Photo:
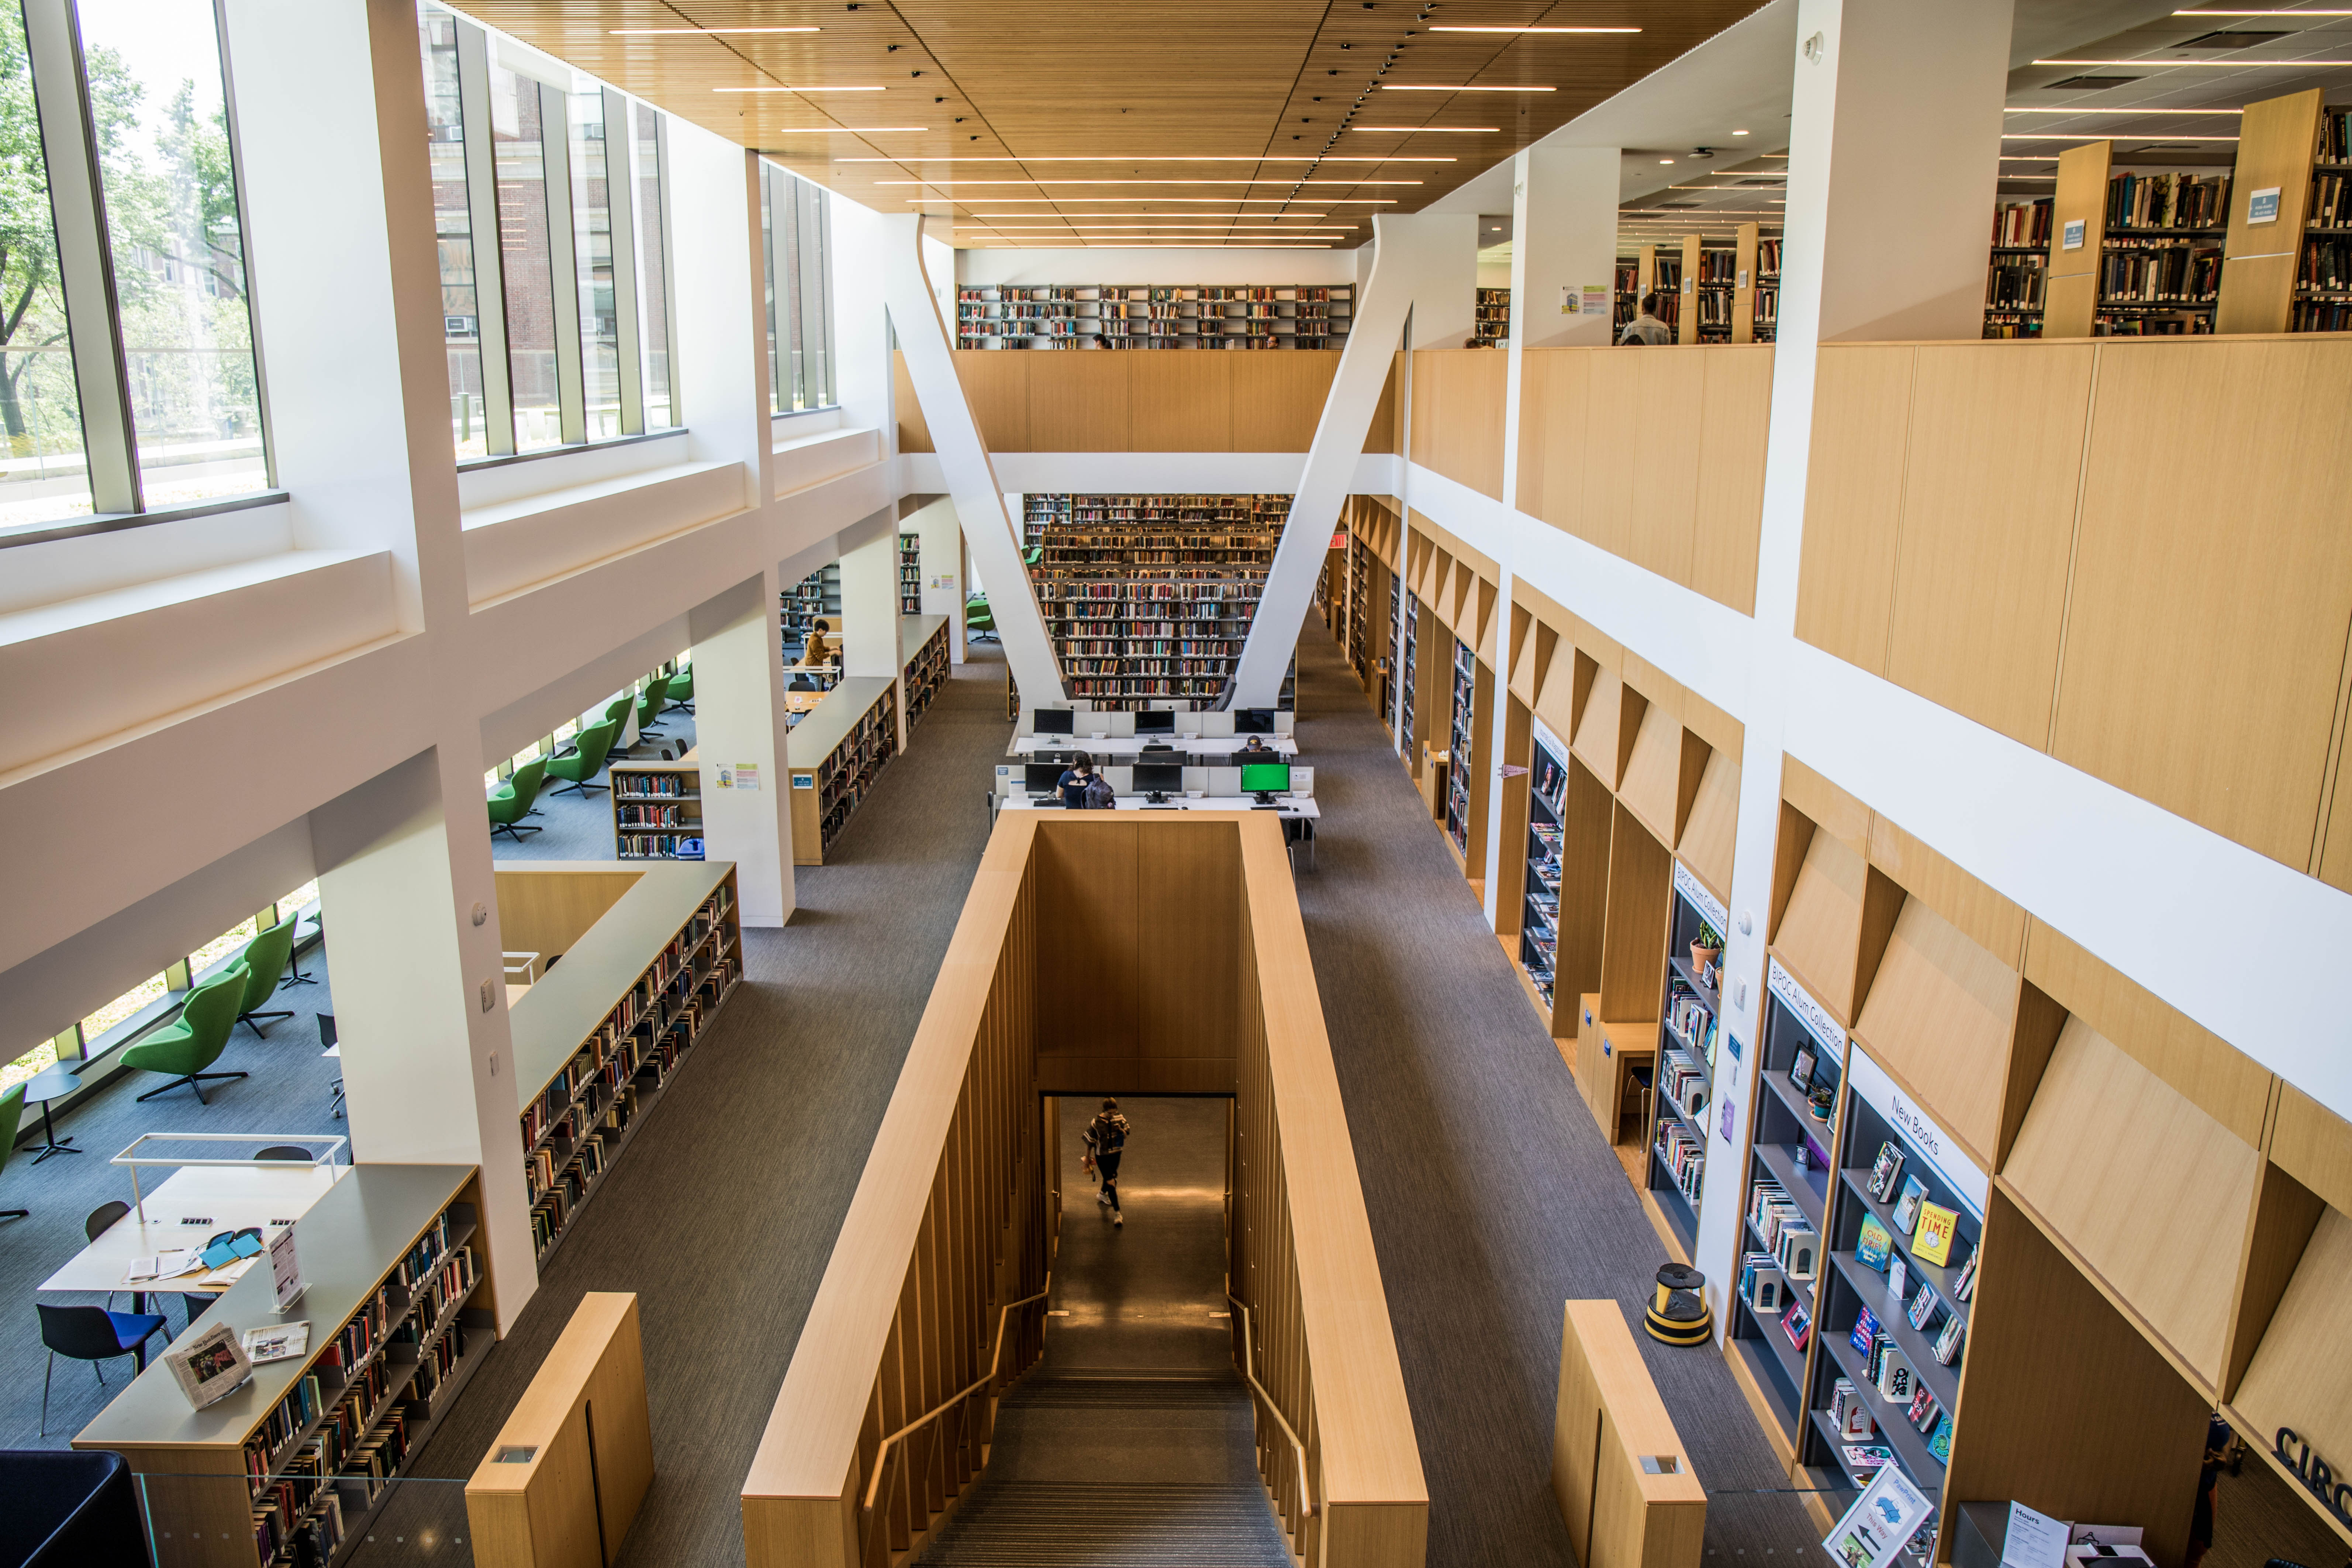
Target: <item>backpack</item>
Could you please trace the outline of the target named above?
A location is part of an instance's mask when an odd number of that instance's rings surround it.
[[[1082,808],[1093,810],[1105,810],[1115,809],[1116,792],[1101,773],[1095,773],[1087,780],[1082,799]]]

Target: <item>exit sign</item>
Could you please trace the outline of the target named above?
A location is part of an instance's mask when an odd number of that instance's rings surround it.
[[[1330,550],[1339,551],[1347,549],[1349,536],[1345,531],[1334,532],[1329,544]]]

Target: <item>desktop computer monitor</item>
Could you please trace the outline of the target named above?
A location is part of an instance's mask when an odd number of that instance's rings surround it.
[[[1066,770],[1065,764],[1058,763],[1032,763],[1024,765],[1024,790],[1031,795],[1050,795],[1057,790],[1061,776]]]
[[[1255,734],[1271,734],[1275,732],[1275,710],[1270,709],[1245,709],[1234,711],[1234,731],[1237,735]]]
[[[1183,789],[1182,776],[1184,770],[1181,765],[1139,763],[1132,768],[1132,786],[1135,791],[1147,794],[1180,792]]]
[[[1175,733],[1175,713],[1168,710],[1145,710],[1135,713],[1135,731],[1137,735],[1171,735]]]
[[[1245,763],[1240,768],[1240,787],[1244,794],[1265,794],[1287,792],[1290,787],[1290,768],[1288,763]]]
[[[1034,732],[1040,735],[1051,734],[1070,735],[1075,734],[1075,714],[1071,710],[1040,708],[1033,710]]]

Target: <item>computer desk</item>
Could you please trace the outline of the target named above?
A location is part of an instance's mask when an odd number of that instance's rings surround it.
[[[142,1206],[127,1213],[36,1289],[38,1293],[132,1291],[135,1310],[146,1292],[217,1295],[228,1289],[228,1282],[205,1282],[209,1270],[200,1267],[169,1279],[127,1279],[131,1261],[168,1250],[199,1248],[215,1234],[251,1227],[267,1231],[299,1219],[353,1167],[347,1165],[310,1165],[288,1162],[249,1165],[189,1166],[179,1170],[144,1194]]]
[[[1252,796],[1203,796],[1197,798],[1171,792],[1164,805],[1153,805],[1143,795],[1119,795],[1113,804],[1116,811],[1208,811],[1233,812],[1270,809],[1286,821],[1304,822],[1301,838],[1309,849],[1309,868],[1314,868],[1316,831],[1313,825],[1320,820],[1319,806],[1312,796],[1277,795],[1273,807],[1259,807]],[[995,810],[1068,810],[1066,806],[1051,804],[1053,796],[1041,801],[1023,793],[1002,796],[991,793],[992,825]]]
[[[1139,755],[1148,742],[1164,743],[1179,753],[1200,755],[1227,755],[1240,751],[1249,737],[1216,737],[1170,735],[1094,738],[1089,735],[1022,735],[1015,738],[1012,754],[1024,754],[1043,751],[1083,751],[1095,757],[1128,757]],[[1287,735],[1261,735],[1257,736],[1275,754],[1286,757],[1296,756],[1299,751],[1294,737]]]

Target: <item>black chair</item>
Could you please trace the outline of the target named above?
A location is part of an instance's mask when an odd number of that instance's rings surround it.
[[[338,1037],[335,1016],[330,1013],[321,1013],[317,1016],[322,1053],[337,1046]],[[331,1093],[331,1110],[333,1119],[342,1120],[345,1088],[343,1078],[340,1075],[334,1079]]]
[[[86,1241],[94,1242],[108,1229],[130,1212],[130,1205],[118,1200],[110,1202],[92,1211],[86,1220],[85,1226]],[[110,1309],[115,1291],[109,1291],[106,1305]]]
[[[152,1562],[133,1476],[121,1455],[103,1452],[16,1451],[0,1452],[0,1495],[9,1499],[9,1507],[0,1510],[0,1568],[79,1568],[101,1563],[112,1568],[151,1568]]]
[[[55,1357],[59,1354],[90,1363],[101,1387],[105,1387],[100,1362],[127,1355],[134,1357],[138,1371],[145,1370],[145,1342],[166,1327],[162,1315],[117,1313],[95,1307],[40,1304],[37,1304],[43,1343],[49,1352],[45,1374],[39,1434],[46,1437],[46,1418]]]
[[[265,1148],[253,1156],[257,1161],[313,1163],[316,1157],[306,1148],[289,1145],[278,1145]]]

